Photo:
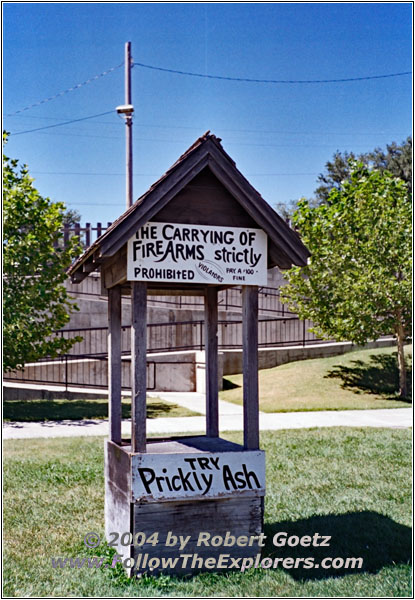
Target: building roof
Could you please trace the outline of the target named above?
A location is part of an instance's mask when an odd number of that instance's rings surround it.
[[[116,254],[140,227],[149,221],[204,169],[208,168],[238,202],[259,228],[263,229],[268,236],[269,268],[276,266],[285,270],[293,265],[304,266],[309,255],[299,236],[270,206],[239,171],[231,157],[225,152],[220,139],[208,131],[188,148],[161,178],[157,181],[100,236],[70,267],[69,272],[74,282],[80,282],[91,272]]]

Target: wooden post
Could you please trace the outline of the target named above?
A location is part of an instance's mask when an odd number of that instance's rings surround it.
[[[134,281],[131,284],[131,301],[132,305],[131,326],[131,380],[132,402],[131,408],[132,428],[132,452],[146,452],[146,361],[147,339],[147,283]]]
[[[132,145],[132,111],[124,114],[126,127],[126,208],[128,209],[133,203],[133,168]],[[132,67],[131,52],[131,42],[127,42],[125,45],[125,58],[124,62],[125,74],[125,105],[130,106],[132,102],[131,97],[131,71]]]
[[[122,416],[121,397],[121,299],[121,288],[118,286],[108,289],[108,372],[109,394],[109,430],[110,440],[119,444],[121,443],[121,420]]]
[[[66,248],[69,242],[70,234],[70,228],[68,224],[66,222],[64,225],[64,238],[63,236],[64,247]]]
[[[258,286],[242,286],[242,293],[243,342],[243,402],[244,424],[244,447],[248,450],[255,450],[259,448],[259,414],[258,391]]]
[[[85,247],[88,248],[91,244],[91,225],[90,223],[86,223],[85,228]]]
[[[217,309],[218,305],[218,295],[216,287],[208,287],[205,296],[205,354],[206,384],[206,435],[209,437],[219,437],[218,393],[218,341],[217,337],[218,315]]]

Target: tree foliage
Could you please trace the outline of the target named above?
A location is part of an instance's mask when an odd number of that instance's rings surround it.
[[[293,217],[294,224],[311,253],[308,265],[304,268],[294,267],[287,272],[288,285],[282,289],[284,300],[303,318],[311,319],[315,325],[313,331],[323,337],[363,344],[384,334],[395,334],[397,339],[401,395],[406,395],[406,382],[403,352],[403,344],[411,329],[411,204],[408,200],[409,192],[405,182],[386,171],[372,170],[360,163],[350,167],[350,176],[337,188],[332,189],[325,204],[312,208],[307,200],[301,200]]]
[[[22,367],[26,363],[47,356],[53,357],[65,352],[79,339],[67,340],[53,333],[69,322],[70,312],[76,309],[63,284],[66,277],[66,271],[78,251],[76,240],[72,240],[66,249],[59,245],[65,209],[64,204],[52,202],[47,198],[41,196],[34,186],[26,165],[19,168],[18,161],[3,155],[3,299],[4,303],[3,322],[3,367],[5,371]],[[3,135],[5,143],[8,135]]]
[[[318,203],[327,202],[332,188],[340,189],[341,184],[343,180],[350,179],[350,164],[357,160],[369,167],[381,171],[388,171],[395,176],[403,180],[407,184],[409,192],[412,192],[412,138],[410,136],[400,145],[395,142],[387,145],[385,150],[377,148],[370,152],[357,156],[352,152],[342,152],[337,151],[334,155],[332,160],[327,162],[325,166],[326,172],[319,175],[317,180],[320,184],[315,191],[315,197]]]
[[[382,171],[388,171],[405,182],[412,195],[412,138],[408,137],[405,141],[400,144],[393,142],[387,145],[385,150],[377,148],[370,152],[358,155],[351,152],[335,152],[334,157],[325,164],[325,172],[320,174],[317,179],[319,184],[314,193],[313,197],[309,199],[310,206],[316,206],[328,202],[329,194],[333,188],[339,190],[344,180],[350,180],[350,164],[358,161],[369,167]],[[287,221],[291,221],[293,214],[297,208],[298,200],[291,200],[286,203],[280,202],[274,205],[275,210]]]
[[[63,220],[63,225],[65,226],[73,227],[78,223],[81,221],[81,214],[75,209],[66,209],[64,213]]]

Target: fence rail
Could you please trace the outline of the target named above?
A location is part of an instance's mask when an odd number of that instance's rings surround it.
[[[80,244],[86,249],[111,226],[112,222],[107,222],[107,227],[100,222],[97,222],[95,226],[87,222],[83,228],[80,223],[74,223],[73,225],[65,224],[62,230],[63,234],[63,244],[66,246],[71,238],[75,236],[79,238]]]
[[[23,370],[5,374],[4,381],[37,384],[62,385],[66,387],[77,387],[106,389],[108,385],[108,350],[107,341],[108,331],[107,327],[60,330],[59,334],[64,338],[83,337],[82,341],[76,343],[66,355],[56,359],[47,358],[35,363],[27,364]],[[147,350],[149,354],[154,353],[193,350],[204,350],[204,320],[191,321],[164,323],[150,323],[147,328]],[[258,333],[259,347],[280,347],[323,342],[306,329],[311,326],[311,322],[301,321],[294,316],[269,319],[261,319],[258,323]],[[242,348],[242,321],[222,321],[218,321],[218,345],[220,350]],[[131,327],[126,325],[122,329],[122,387],[126,390],[131,389],[130,375]],[[157,376],[157,365],[169,364],[169,368],[174,368],[175,362],[150,361],[147,361],[147,390],[155,389]]]
[[[147,353],[180,351],[189,350],[203,350],[205,342],[204,335],[204,320],[192,320],[190,321],[159,323],[148,323],[147,328]],[[295,315],[267,319],[259,319],[258,324],[258,347],[301,345],[323,341],[308,330],[312,325],[312,321],[300,321]],[[59,334],[67,340],[79,336],[83,338],[81,342],[75,343],[68,353],[69,356],[106,356],[108,352],[107,340],[108,332],[108,327],[80,328],[60,330]],[[242,320],[218,320],[218,343],[219,349],[230,349],[242,347]],[[121,344],[122,354],[129,354],[131,350],[131,343],[130,325],[122,326]]]
[[[258,289],[259,294],[258,299],[260,313],[269,313],[284,316],[296,316],[282,303],[280,298],[279,289],[274,287],[263,286]],[[204,310],[204,298],[201,296],[149,296],[147,302],[148,306],[162,306],[167,308]],[[74,284],[69,281],[66,284],[67,289],[70,294],[76,296],[85,296],[102,297],[101,288],[101,281],[98,274],[91,274],[79,284]],[[218,309],[221,310],[241,312],[242,306],[242,289],[239,285],[228,289],[219,291],[218,298]]]
[[[45,384],[62,387],[67,391],[69,387],[78,387],[96,389],[108,389],[108,356],[79,355],[75,356],[65,355],[59,358],[52,360],[45,359],[38,362],[26,364],[24,370],[7,373],[4,377],[4,382],[11,382],[31,384]],[[131,390],[130,367],[130,359],[123,359],[122,364],[122,390]],[[156,386],[156,362],[147,360],[147,390],[154,390]]]

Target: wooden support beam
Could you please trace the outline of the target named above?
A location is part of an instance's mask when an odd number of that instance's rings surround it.
[[[132,293],[131,302],[132,309],[131,314],[131,376],[132,398],[131,414],[132,420],[132,452],[146,452],[146,361],[147,339],[147,286],[146,282],[131,282]]]
[[[218,293],[216,287],[208,287],[206,291],[205,300],[205,357],[206,380],[206,433],[208,437],[219,437],[218,391],[218,340],[217,336],[218,330]]]
[[[71,279],[72,283],[80,283],[86,278],[88,274],[82,271],[82,269],[80,269],[71,274]]]
[[[83,272],[88,274],[94,271],[99,268],[100,264],[100,263],[95,260],[91,259],[84,263],[82,268]]]
[[[121,388],[122,384],[121,379],[121,287],[114,287],[109,290],[108,297],[108,376],[109,416],[109,422],[110,440],[118,444],[121,444],[121,420],[122,416],[121,399]]]
[[[101,276],[106,288],[110,288],[119,285],[123,285],[127,280],[127,273],[126,269],[127,257],[127,251],[126,246],[116,255],[116,257],[106,261],[101,268]]]
[[[243,402],[244,424],[244,448],[251,450],[259,449],[259,414],[258,391],[258,286],[242,286],[242,307],[243,329]]]

